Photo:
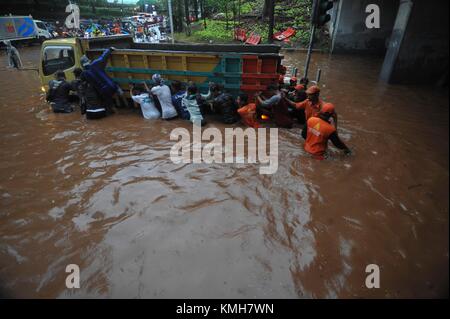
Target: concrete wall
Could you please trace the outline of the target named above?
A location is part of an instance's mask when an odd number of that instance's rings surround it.
[[[392,83],[434,83],[442,81],[448,85],[449,35],[449,0],[412,0],[413,4],[407,27],[400,48],[389,82]]]
[[[332,18],[330,25],[330,32],[332,35],[332,53],[356,53],[375,54],[381,56],[385,54],[388,42],[396,17],[399,0],[339,0],[334,2],[333,11],[331,14]],[[377,4],[380,8],[381,13],[380,18],[380,29],[367,29],[365,22],[368,15],[365,11],[368,4]]]

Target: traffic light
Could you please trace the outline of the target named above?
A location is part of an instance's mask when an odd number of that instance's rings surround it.
[[[320,27],[325,25],[331,18],[330,14],[326,12],[333,8],[333,1],[325,0],[314,0],[313,17],[312,22],[316,27]]]

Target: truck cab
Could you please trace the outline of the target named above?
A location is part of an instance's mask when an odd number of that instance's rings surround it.
[[[40,79],[43,86],[43,90],[48,91],[48,82],[54,78],[54,73],[58,70],[64,70],[67,80],[74,80],[73,71],[76,67],[79,67],[79,63],[82,53],[78,44],[77,46],[76,38],[69,38],[65,39],[58,39],[45,41],[42,45],[41,52],[41,56],[39,68]]]
[[[48,82],[54,79],[54,75],[56,71],[61,70],[65,71],[66,79],[69,81],[74,79],[73,72],[75,68],[81,67],[80,62],[81,57],[86,54],[92,59],[106,48],[113,46],[120,47],[124,46],[129,47],[132,42],[132,38],[128,36],[115,35],[117,36],[102,37],[86,39],[84,38],[63,38],[47,40],[42,43],[39,67],[39,74],[43,91],[48,91]],[[90,49],[93,49],[95,56],[88,52]]]
[[[41,42],[48,40],[53,38],[47,27],[43,21],[38,20],[34,20],[34,21],[36,25],[38,40]]]

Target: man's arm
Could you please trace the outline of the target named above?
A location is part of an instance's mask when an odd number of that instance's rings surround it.
[[[261,105],[264,101],[261,96],[262,95],[256,95],[255,97],[258,103],[256,104]]]
[[[53,90],[53,85],[52,81],[54,80],[50,80],[48,83],[49,90],[46,93],[46,100],[47,102],[51,102],[53,98],[54,88]]]
[[[347,154],[347,155],[351,154],[351,150],[345,145],[339,137],[337,133],[338,132],[335,132],[331,134],[329,138],[333,144],[333,145],[339,149],[344,150],[345,154]]]
[[[214,82],[209,82],[209,86],[208,93],[206,94],[200,94],[201,98],[205,100],[210,100],[212,96],[211,88],[214,84]]]
[[[334,121],[335,127],[337,130],[338,124],[338,116],[336,112],[334,113],[333,113],[332,117]]]
[[[271,97],[270,98],[263,101],[262,101],[260,105],[263,107],[270,107],[276,105],[280,102],[280,100],[279,96],[275,95]]]
[[[63,87],[67,94],[69,94],[73,87],[72,86],[70,82],[65,82]]]
[[[79,93],[78,92],[78,86],[80,82],[80,80],[76,79],[74,81],[73,79],[70,83],[69,81],[71,87],[71,91]]]
[[[105,50],[102,55],[91,63],[91,66],[94,66],[104,69],[106,66],[107,61],[113,50],[114,49],[110,48],[106,50]]]
[[[46,95],[46,101],[48,102],[52,102],[53,98],[53,88],[49,88],[49,89]]]
[[[144,80],[143,84],[144,82],[144,86],[147,92],[150,93],[151,91],[146,82]]]
[[[294,103],[295,105],[293,106],[297,109],[305,109],[308,102],[308,100],[304,100],[304,101],[298,103]]]
[[[212,94],[210,89],[209,91],[208,89],[208,93],[204,94],[201,94],[200,92],[200,97],[205,100],[207,100],[211,99]]]
[[[157,95],[158,91],[159,93],[160,87],[161,86],[154,86],[150,89],[150,93],[154,95]]]
[[[291,106],[295,108],[296,108],[296,104],[298,104],[294,102],[287,97],[285,97],[285,101]]]

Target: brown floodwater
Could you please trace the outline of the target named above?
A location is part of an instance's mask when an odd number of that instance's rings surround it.
[[[73,297],[178,298],[309,298],[448,297],[448,194],[449,188],[448,93],[425,87],[384,85],[377,82],[377,75],[382,61],[366,57],[313,55],[312,73],[320,65],[322,72],[323,99],[334,102],[340,116],[339,134],[355,153],[347,158],[334,150],[328,160],[316,161],[305,154],[299,128],[279,131],[279,169],[274,175],[259,175],[259,164],[173,164],[168,153],[174,143],[168,139],[171,130],[177,127],[193,128],[183,120],[148,122],[129,109],[99,121],[87,121],[77,112],[70,114],[53,114],[44,100],[37,72],[5,70],[5,52],[0,55],[0,294],[9,297],[68,298]],[[81,271],[80,289],[69,290],[65,285],[67,264],[78,264]],[[365,286],[366,268],[370,263],[380,266],[380,289],[369,289]],[[25,65],[30,67],[39,63],[39,47],[20,49]],[[305,54],[285,52],[285,65],[302,68]],[[225,129],[223,125],[211,123],[210,127]]]

